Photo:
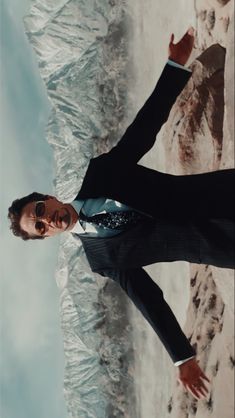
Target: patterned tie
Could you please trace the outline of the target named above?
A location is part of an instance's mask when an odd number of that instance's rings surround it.
[[[82,211],[80,211],[79,216],[79,221],[84,221],[97,226],[112,229],[120,229],[124,230],[139,223],[139,222],[148,218],[146,215],[139,213],[133,210],[129,210],[127,211],[121,211],[104,213],[88,217],[88,216],[84,215]]]

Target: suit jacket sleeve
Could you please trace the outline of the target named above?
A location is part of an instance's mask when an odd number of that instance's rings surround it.
[[[154,144],[157,134],[168,118],[171,109],[177,97],[184,87],[191,76],[191,72],[166,64],[153,92],[139,111],[136,117],[132,123],[128,128],[118,143],[108,154],[113,160],[113,162],[122,163],[137,163],[147,151],[149,151]]]
[[[121,285],[122,288],[140,311],[158,335],[172,359],[174,363],[178,361],[183,360],[196,354],[185,335],[182,331],[171,309],[164,299],[162,290],[159,287],[141,267],[137,269],[121,270],[107,270],[100,272],[101,275],[106,276],[114,280]]]

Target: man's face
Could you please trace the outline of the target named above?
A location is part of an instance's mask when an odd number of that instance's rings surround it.
[[[64,231],[72,229],[76,221],[76,217],[75,212],[71,205],[63,203],[59,201],[54,197],[49,196],[47,200],[41,201],[37,201],[26,204],[22,210],[20,221],[20,227],[25,231],[31,236],[39,236],[48,237],[56,235]]]

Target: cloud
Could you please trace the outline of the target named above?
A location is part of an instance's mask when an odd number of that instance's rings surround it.
[[[44,125],[48,117],[49,107],[44,86],[39,74],[35,57],[23,32],[21,17],[29,1],[3,0],[1,10],[1,28],[3,35],[1,53],[2,54],[1,73],[3,89],[1,96],[1,162],[0,166],[1,188],[0,226],[1,250],[0,254],[1,276],[0,280],[1,306],[1,350],[0,354],[1,372],[1,398],[3,394],[1,409],[8,418],[18,417],[51,418],[66,417],[66,412],[62,392],[64,368],[62,342],[59,320],[59,293],[56,287],[54,273],[57,260],[58,240],[53,240],[46,242],[24,242],[10,233],[7,217],[7,209],[13,199],[37,189],[51,194],[53,156],[44,136]]]

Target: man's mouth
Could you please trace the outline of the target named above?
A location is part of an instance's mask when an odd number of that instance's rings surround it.
[[[70,224],[70,220],[71,218],[69,213],[66,208],[66,213],[62,216],[60,216],[58,211],[55,212],[53,219],[54,223],[57,228],[61,229],[63,228],[63,224],[65,224],[65,229],[67,229],[68,228]]]

